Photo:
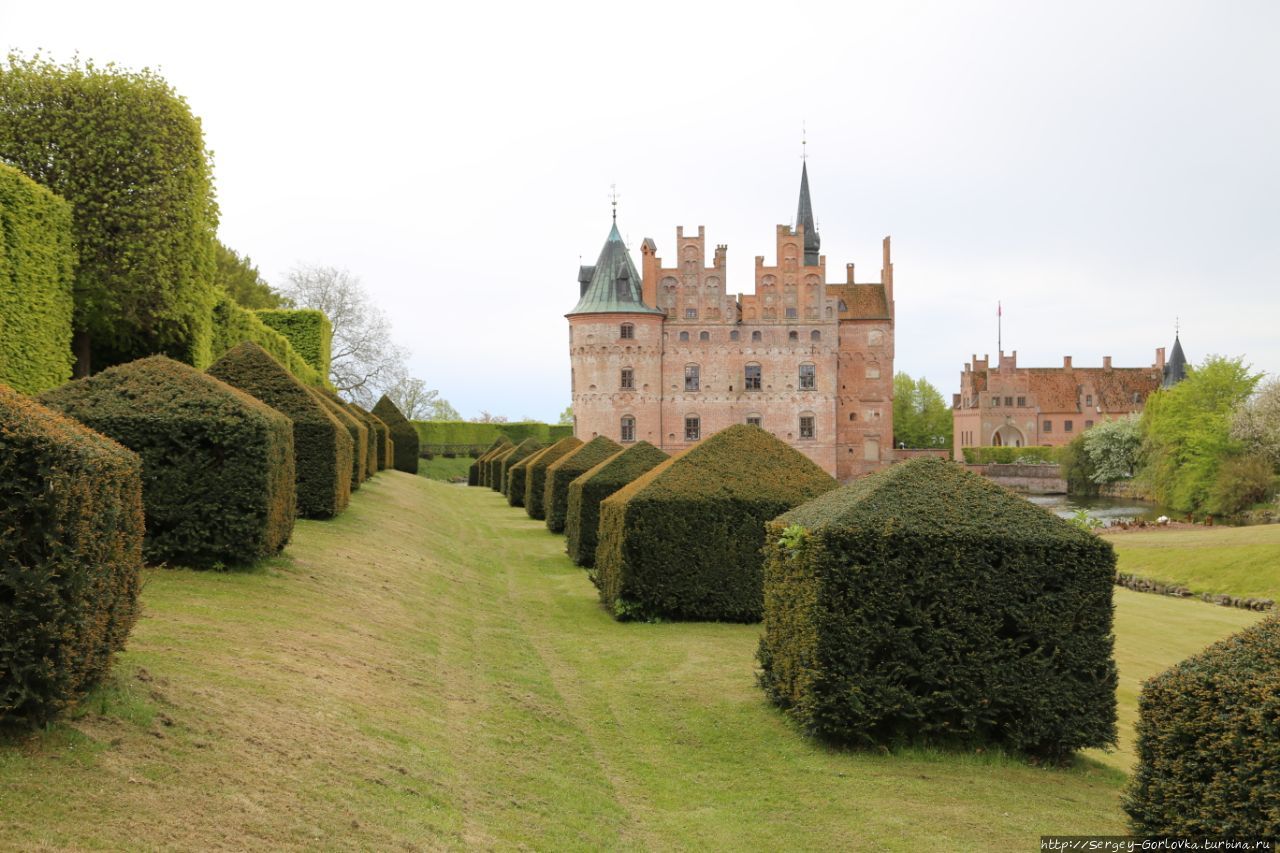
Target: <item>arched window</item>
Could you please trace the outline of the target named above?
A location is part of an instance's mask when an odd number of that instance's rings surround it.
[[[816,329],[811,331],[810,336],[811,342],[819,342],[821,339],[821,331]]]
[[[710,338],[708,331],[701,331],[699,335],[699,340],[702,342],[708,342]]]
[[[740,340],[740,332],[736,329],[730,331],[730,340],[735,342]]]
[[[684,372],[684,391],[700,391],[700,367],[696,364],[686,364]]]
[[[815,418],[812,413],[806,412],[799,415],[799,438],[809,440],[815,438]]]
[[[789,342],[798,342],[799,338],[798,337],[798,332],[793,330],[789,332],[788,336]]]
[[[620,327],[620,339],[634,339],[634,325],[630,323],[623,323]]]
[[[679,334],[679,341],[684,342],[689,342],[689,333],[686,331],[681,331]]]
[[[630,415],[625,415],[621,418],[620,425],[620,440],[625,443],[635,441],[635,418]]]
[[[700,441],[700,418],[696,415],[688,415],[684,418],[685,432],[685,441]]]
[[[762,375],[761,370],[761,366],[757,363],[748,363],[744,369],[744,388],[748,391],[757,391],[761,390]]]
[[[762,335],[761,331],[753,331],[751,340],[754,342],[762,342]]]
[[[802,363],[799,367],[799,390],[814,390],[816,387],[816,368],[814,364],[810,363]]]

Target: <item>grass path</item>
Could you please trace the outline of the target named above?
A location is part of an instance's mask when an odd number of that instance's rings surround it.
[[[753,684],[758,626],[706,624],[617,624],[601,610],[586,576],[563,556],[563,541],[492,493],[389,472],[362,486],[347,514],[332,522],[301,522],[286,556],[251,574],[149,570],[143,617],[111,683],[84,702],[74,719],[21,741],[0,744],[0,848],[399,849],[481,848],[762,849],[1027,849],[1042,832],[1122,833],[1119,799],[1129,755],[1122,751],[1063,770],[1037,768],[999,756],[846,753],[825,749],[800,737]],[[1257,617],[1197,603],[1117,591],[1121,705],[1131,713],[1137,681]]]
[[[1206,592],[1280,600],[1280,523],[1241,527],[1197,527],[1188,529],[1121,532],[1107,536],[1117,550],[1120,570],[1156,580],[1178,583],[1197,593]]]

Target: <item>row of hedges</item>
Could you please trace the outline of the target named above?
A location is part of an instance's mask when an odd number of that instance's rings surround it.
[[[360,486],[368,476],[369,444],[370,432],[367,426],[346,409],[342,400],[332,393],[318,390],[315,396],[337,419],[347,429],[353,444],[352,463],[350,477],[352,491],[358,490]]]
[[[332,325],[324,313],[315,309],[260,309],[255,312],[260,321],[286,338],[297,355],[320,376],[329,377],[331,358]]]
[[[412,421],[413,425],[423,447],[434,453],[445,452],[466,452],[470,449],[481,449],[489,447],[500,437],[504,437],[514,445],[531,437],[546,446],[572,434],[572,425],[555,425],[532,421],[509,423],[479,423],[460,421]]]
[[[481,453],[476,456],[475,460],[470,465],[468,469],[468,485],[473,486],[482,485],[480,468],[482,459],[494,450],[509,443],[502,435],[493,440],[487,448]]]
[[[394,467],[394,445],[388,425],[378,417],[355,403],[347,403],[348,407],[364,418],[372,431],[374,450],[374,465],[370,470],[383,470]]]
[[[532,457],[526,468],[524,506],[527,513],[532,519],[545,520],[545,505],[547,472],[551,464],[582,446],[584,442],[573,436],[564,438]]]
[[[488,454],[488,459],[485,464],[487,468],[484,478],[489,487],[497,492],[501,490],[503,463],[507,461],[517,447],[505,442],[499,449]]]
[[[71,354],[75,252],[73,248],[70,207],[65,201],[9,166],[0,163],[0,381],[22,393],[36,393],[61,384],[71,377],[73,362]]]
[[[1040,463],[1062,463],[1065,447],[1032,446],[1026,447],[1005,447],[966,447],[961,449],[966,464],[1007,464],[1019,462]]]
[[[498,480],[496,487],[504,496],[509,493],[508,475],[512,467],[534,454],[540,451],[544,446],[535,439],[529,438],[524,440],[502,455],[499,461]]]
[[[122,648],[137,617],[144,530],[142,464],[138,456],[111,440],[0,385],[0,561],[0,729],[44,725],[106,674],[116,653]]]
[[[622,446],[605,436],[597,436],[551,464],[547,470],[543,504],[548,529],[555,534],[563,532],[567,523],[569,486],[575,479],[602,462],[623,450]]]
[[[387,396],[383,394],[371,412],[387,425],[393,444],[393,465],[396,470],[417,474],[420,449],[419,436],[414,427]]]
[[[670,457],[667,453],[644,441],[638,441],[623,451],[612,456],[569,483],[565,528],[568,555],[577,565],[589,568],[595,565],[600,502]]]

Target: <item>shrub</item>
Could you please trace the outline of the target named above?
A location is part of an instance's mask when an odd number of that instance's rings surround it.
[[[622,446],[605,436],[597,436],[548,466],[546,473],[545,491],[543,501],[547,527],[554,533],[564,532],[567,518],[569,485],[575,479],[598,464],[622,451]]]
[[[388,426],[394,445],[394,469],[416,475],[418,468],[419,440],[416,430],[387,396],[383,395],[375,406],[372,413],[380,418]]]
[[[468,486],[477,486],[481,485],[480,462],[484,457],[492,451],[505,444],[507,442],[503,436],[497,436],[482,453],[473,453],[472,455],[475,460],[469,467],[468,472]],[[414,422],[415,428],[418,428],[421,422]],[[422,446],[426,446],[425,441]]]
[[[237,304],[231,296],[224,291],[220,291],[213,309],[210,348],[211,358],[216,359],[242,342],[249,341],[259,345],[305,385],[317,388],[325,387],[325,378],[302,359],[284,336],[262,323],[256,313]]]
[[[507,470],[506,495],[509,505],[513,507],[524,507],[527,490],[529,466],[535,462],[540,456],[550,450],[550,446],[535,451],[518,462],[510,465]]]
[[[23,393],[36,393],[58,385],[71,378],[72,366],[71,350],[75,253],[72,243],[70,208],[66,202],[9,166],[0,163],[0,381]]]
[[[961,448],[966,464],[990,464],[1035,463],[1057,463],[1061,461],[1062,448],[1037,446],[1021,447],[969,447]]]
[[[144,524],[140,459],[122,446],[0,385],[0,532],[0,660],[0,727],[35,726],[49,721],[107,673],[115,653],[122,649],[137,616]]]
[[[511,452],[505,455],[501,461],[498,474],[499,478],[499,490],[504,496],[508,494],[508,475],[511,467],[542,449],[543,445],[533,438],[529,438],[522,441],[513,448]]]
[[[1100,485],[1096,477],[1096,472],[1092,457],[1087,451],[1085,437],[1089,433],[1080,433],[1068,445],[1062,446],[1060,455],[1061,475],[1066,482],[1069,494],[1080,496],[1096,496],[1100,491]]]
[[[494,442],[494,445],[487,450],[477,459],[477,485],[482,486],[489,486],[489,469],[488,464],[491,459],[510,448],[509,442],[504,438],[501,437]]]
[[[913,743],[971,747],[990,744],[1055,760],[1076,749],[1114,744],[1116,733],[1116,683],[1112,633],[1115,557],[1111,545],[948,461],[923,457],[880,471],[779,516],[768,525],[764,579],[765,624],[759,652],[763,690],[813,735],[836,742],[869,745]]]
[[[668,454],[645,441],[640,441],[595,466],[569,484],[565,529],[568,555],[576,564],[586,567],[594,566],[600,502],[668,458]]]
[[[298,515],[309,518],[330,518],[343,511],[348,506],[354,444],[346,428],[309,389],[303,385],[266,351],[254,343],[244,342],[224,355],[208,369],[207,373],[247,393],[289,417],[292,422]]]
[[[366,479],[372,478],[378,471],[378,454],[377,429],[373,417],[352,403],[344,401],[341,404],[350,416],[366,428],[368,438],[365,471]]]
[[[322,389],[314,389],[314,395],[347,430],[353,443],[352,462],[350,473],[350,487],[353,492],[359,489],[362,482],[367,479],[368,447],[370,435],[368,427],[347,411],[341,399],[335,394]]]
[[[261,322],[287,338],[295,352],[321,377],[327,379],[329,375],[331,352],[332,324],[323,312],[315,309],[263,309],[256,312]]]
[[[142,458],[146,528],[145,557],[152,563],[169,561],[198,567],[248,563],[281,550],[290,538],[296,511],[292,422],[284,415],[232,386],[161,355],[111,368],[86,379],[76,380],[41,395],[40,400],[128,447]]]
[[[355,403],[349,403],[348,407],[364,420],[370,430],[371,442],[373,446],[372,460],[370,472],[384,470],[393,465],[393,456],[390,444],[390,432],[386,424],[379,418]],[[432,459],[431,455],[422,458]]]
[[[1220,464],[1205,506],[1206,512],[1216,515],[1237,515],[1257,503],[1265,501],[1272,492],[1272,469],[1269,460],[1259,455],[1231,457]]]
[[[758,427],[737,424],[717,433],[687,451],[660,464],[601,502],[595,577],[603,602],[620,618],[631,616],[752,622],[760,620],[762,605],[761,549],[766,521],[837,486],[835,480],[801,453]]]
[[[1280,838],[1280,739],[1276,729],[1280,714],[1280,619],[1272,617],[1214,645],[1146,682],[1139,699],[1139,718],[1136,726],[1138,762],[1124,806],[1137,834],[1153,836],[1261,838]]]
[[[582,446],[583,442],[571,436],[562,439],[536,455],[527,467],[524,501],[524,506],[528,515],[532,518],[540,520],[545,519],[545,488],[548,468],[551,464]]]
[[[515,449],[514,445],[507,444],[500,450],[490,457],[487,463],[487,479],[489,487],[496,491],[501,491],[501,476],[502,466]]]

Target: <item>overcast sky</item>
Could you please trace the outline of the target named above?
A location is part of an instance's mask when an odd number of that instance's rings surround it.
[[[214,164],[224,243],[251,257],[274,285],[298,262],[344,266],[359,276],[412,352],[411,369],[470,418],[480,411],[553,420],[570,401],[566,313],[577,301],[577,264],[593,262],[609,230],[609,186],[618,184],[620,226],[636,256],[646,235],[671,259],[676,225],[706,225],[709,244],[727,243],[729,291],[751,291],[754,255],[774,256],[773,227],[794,218],[804,123],[814,207],[833,280],[853,261],[863,281],[878,277],[881,237],[893,235],[897,308],[896,368],[927,377],[949,399],[970,354],[996,353],[996,302],[1004,302],[1004,343],[1024,365],[1099,364],[1105,354],[1124,367],[1151,364],[1156,346],[1170,346],[1178,316],[1187,356],[1244,355],[1258,370],[1280,373],[1280,9],[1276,2],[871,3],[705,4],[694,3],[255,3],[0,2],[0,46],[158,69],[201,117]]]

